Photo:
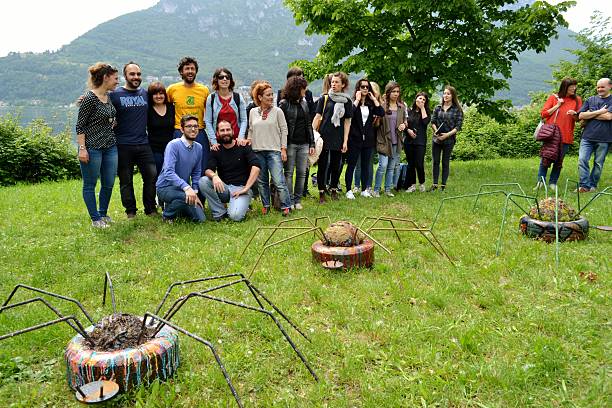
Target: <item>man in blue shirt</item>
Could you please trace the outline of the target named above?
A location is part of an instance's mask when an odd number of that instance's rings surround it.
[[[583,192],[596,191],[597,186],[602,173],[604,164],[612,139],[612,97],[611,93],[612,85],[612,80],[609,78],[601,78],[597,83],[597,95],[588,98],[580,110],[578,119],[587,120],[580,143],[578,164],[579,170],[579,192]],[[590,156],[594,154],[594,161],[592,171],[589,167]]]
[[[148,139],[146,127],[147,123],[148,99],[147,91],[140,88],[141,80],[141,70],[137,63],[129,62],[124,66],[123,70],[125,85],[110,93],[110,98],[117,112],[117,125],[114,129],[117,141],[118,155],[118,168],[117,172],[119,177],[121,200],[128,218],[134,218],[137,212],[137,208],[133,184],[133,177],[134,165],[137,165],[143,180],[143,202],[145,214],[150,215],[157,214],[155,198],[155,178],[157,173],[153,154]]]
[[[198,186],[201,175],[202,159],[202,146],[195,141],[199,131],[198,118],[193,115],[186,115],[181,118],[180,124],[183,134],[180,138],[171,140],[165,148],[163,167],[156,184],[158,196],[164,205],[162,216],[164,221],[171,223],[179,216],[185,216],[196,222],[203,222],[205,218],[202,204],[198,197]]]

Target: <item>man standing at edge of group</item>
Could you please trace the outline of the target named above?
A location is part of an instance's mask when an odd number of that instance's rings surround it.
[[[243,220],[248,210],[251,199],[251,187],[257,181],[260,170],[259,160],[249,145],[240,145],[234,137],[231,124],[227,120],[222,120],[217,123],[217,142],[220,146],[217,150],[213,150],[204,175],[200,180],[200,189],[206,198],[215,221],[219,221],[228,217],[235,222]],[[225,203],[229,203],[228,209],[225,208]]]
[[[123,70],[125,85],[110,93],[110,99],[117,112],[117,125],[114,129],[117,141],[118,153],[118,168],[117,172],[119,177],[121,200],[128,219],[135,218],[137,211],[136,199],[134,194],[133,177],[134,165],[137,165],[143,180],[143,202],[145,214],[150,215],[157,214],[155,195],[155,181],[157,173],[153,154],[148,140],[147,129],[148,96],[146,90],[140,88],[141,81],[141,69],[137,63],[130,61],[124,66]]]
[[[610,92],[612,88],[612,80],[609,78],[600,78],[597,83],[597,95],[590,97],[583,105],[579,112],[579,120],[587,120],[580,143],[578,164],[580,188],[579,186],[579,192],[583,192],[596,191],[598,183],[602,173],[604,164],[612,139],[612,96]],[[590,171],[589,164],[591,155],[594,155],[593,169]]]
[[[203,222],[205,218],[202,204],[198,197],[199,182],[201,174],[202,146],[195,141],[199,131],[198,118],[192,115],[185,115],[180,121],[182,136],[169,142],[165,149],[163,166],[156,185],[158,195],[164,204],[162,216],[164,221],[171,223],[179,216],[183,215],[188,217],[195,222]]]
[[[178,70],[183,82],[178,82],[170,85],[166,90],[169,102],[174,103],[175,109],[175,128],[174,137],[179,139],[182,135],[181,128],[181,118],[185,115],[192,115],[196,117],[198,121],[199,129],[196,140],[202,147],[202,172],[206,167],[210,150],[210,145],[206,134],[204,117],[206,100],[210,92],[208,87],[195,81],[199,68],[197,60],[192,57],[186,56],[181,59],[178,64]]]

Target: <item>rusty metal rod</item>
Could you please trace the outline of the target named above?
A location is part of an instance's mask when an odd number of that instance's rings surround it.
[[[70,315],[33,326],[13,332],[0,336],[0,341],[33,331],[47,327],[58,323],[65,322],[72,320],[79,328],[78,334],[82,335],[91,345],[92,343],[91,338],[87,334],[85,330],[81,324],[74,315]],[[73,327],[71,324],[70,326],[72,329]]]
[[[179,326],[151,313],[145,312],[143,320],[143,326],[141,329],[141,333],[144,329],[144,325],[147,319],[157,320],[162,323],[169,326],[183,334],[188,336],[197,341],[207,346],[211,351],[234,397],[239,407],[243,408],[243,405],[238,394],[233,385],[224,365],[221,360],[220,357],[213,344],[198,336],[184,329]]]
[[[103,293],[103,299],[102,306],[105,306],[106,295],[107,287],[108,286],[111,296],[113,311],[114,314],[118,313],[117,312],[115,297],[114,290],[111,278],[108,272],[105,272],[104,288]]]
[[[17,284],[14,288],[2,306],[6,306],[19,288],[22,288],[54,297],[67,301],[71,302],[77,305],[86,317],[90,322],[91,324],[95,324],[94,320],[91,317],[87,312],[81,303],[74,299],[70,298],[54,293],[37,288],[22,284]]]
[[[0,307],[0,314],[5,310],[7,310],[24,305],[38,301],[42,303],[55,313],[60,318],[65,317],[58,310],[51,305],[48,301],[41,297],[38,297],[30,299],[21,302],[15,303],[5,306]],[[82,334],[77,327],[73,326],[73,325],[70,321],[66,321],[77,333]]]

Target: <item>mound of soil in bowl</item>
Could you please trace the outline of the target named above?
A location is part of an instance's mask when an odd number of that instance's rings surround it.
[[[99,351],[111,351],[135,347],[145,342],[152,337],[155,329],[152,327],[146,327],[139,343],[137,342],[142,326],[142,319],[137,316],[129,314],[117,313],[103,318],[95,325],[93,331],[89,334],[93,342],[92,349]]]

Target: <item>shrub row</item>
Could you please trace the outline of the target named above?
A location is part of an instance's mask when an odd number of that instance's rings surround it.
[[[75,148],[71,140],[71,135],[67,133],[52,135],[50,127],[46,126],[42,120],[35,120],[25,128],[20,126],[15,118],[10,116],[0,117],[0,185],[11,185],[19,182],[34,183],[45,181],[54,181],[80,177],[80,170]]]

